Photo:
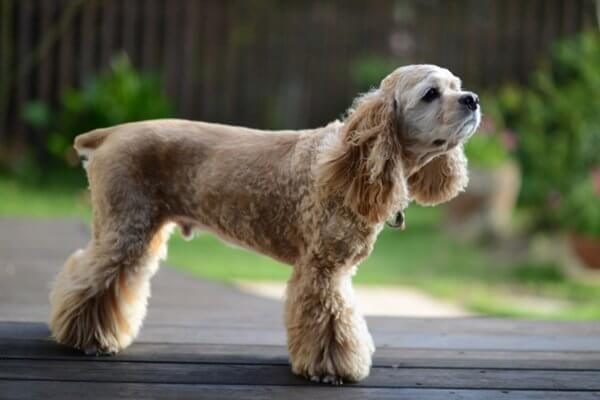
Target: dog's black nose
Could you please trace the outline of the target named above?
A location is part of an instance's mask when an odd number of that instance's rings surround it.
[[[464,95],[459,98],[459,103],[466,106],[469,110],[473,111],[477,110],[479,103],[479,99],[477,95],[473,93],[469,93],[469,94]]]

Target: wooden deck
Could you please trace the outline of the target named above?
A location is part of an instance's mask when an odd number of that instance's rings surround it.
[[[88,230],[76,222],[0,220],[0,399],[140,398],[241,399],[277,398],[288,399],[312,398],[343,399],[544,399],[600,399],[600,323],[553,323],[479,318],[443,319],[369,318],[369,326],[378,347],[370,377],[361,383],[334,387],[310,383],[291,374],[288,364],[280,303],[251,296],[224,285],[194,279],[164,267],[153,281],[153,293],[147,321],[137,342],[116,357],[87,357],[51,342],[45,322],[49,310],[47,295],[50,280],[72,249],[85,243]]]

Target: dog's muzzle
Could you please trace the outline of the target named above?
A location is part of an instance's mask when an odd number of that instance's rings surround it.
[[[392,219],[387,221],[386,224],[391,228],[404,230],[405,228],[405,223],[404,210],[399,210]]]

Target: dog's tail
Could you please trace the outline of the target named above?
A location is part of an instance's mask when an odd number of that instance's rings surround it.
[[[93,151],[99,147],[105,140],[112,130],[109,128],[101,128],[103,129],[98,129],[82,134],[78,135],[74,140],[74,147],[82,163],[83,167],[87,169],[87,165],[89,161]]]

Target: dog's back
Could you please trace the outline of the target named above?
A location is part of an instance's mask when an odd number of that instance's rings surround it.
[[[193,138],[196,145],[200,142],[208,148],[228,146],[243,147],[255,145],[264,148],[270,145],[280,145],[285,142],[289,143],[293,137],[299,134],[313,131],[314,130],[296,131],[266,131],[237,126],[225,125],[214,123],[201,122],[178,119],[158,119],[120,124],[112,127],[96,129],[79,135],[74,139],[74,148],[86,168],[93,152],[104,144],[111,135],[115,134],[117,140],[136,135],[143,143],[153,137],[161,137],[165,139],[177,139],[177,135],[187,135]]]
[[[78,136],[74,144],[87,172],[95,209],[101,204],[110,204],[122,208],[135,199],[139,204],[130,205],[126,214],[128,218],[139,213],[142,208],[150,206],[161,212],[157,219],[177,222],[188,236],[193,227],[210,231],[229,242],[255,250],[287,263],[293,263],[300,252],[301,234],[296,227],[302,225],[299,209],[304,194],[313,192],[310,170],[315,157],[315,150],[323,132],[334,130],[334,126],[304,131],[267,131],[210,123],[171,119],[136,122],[92,131]],[[283,219],[286,223],[272,223]]]

